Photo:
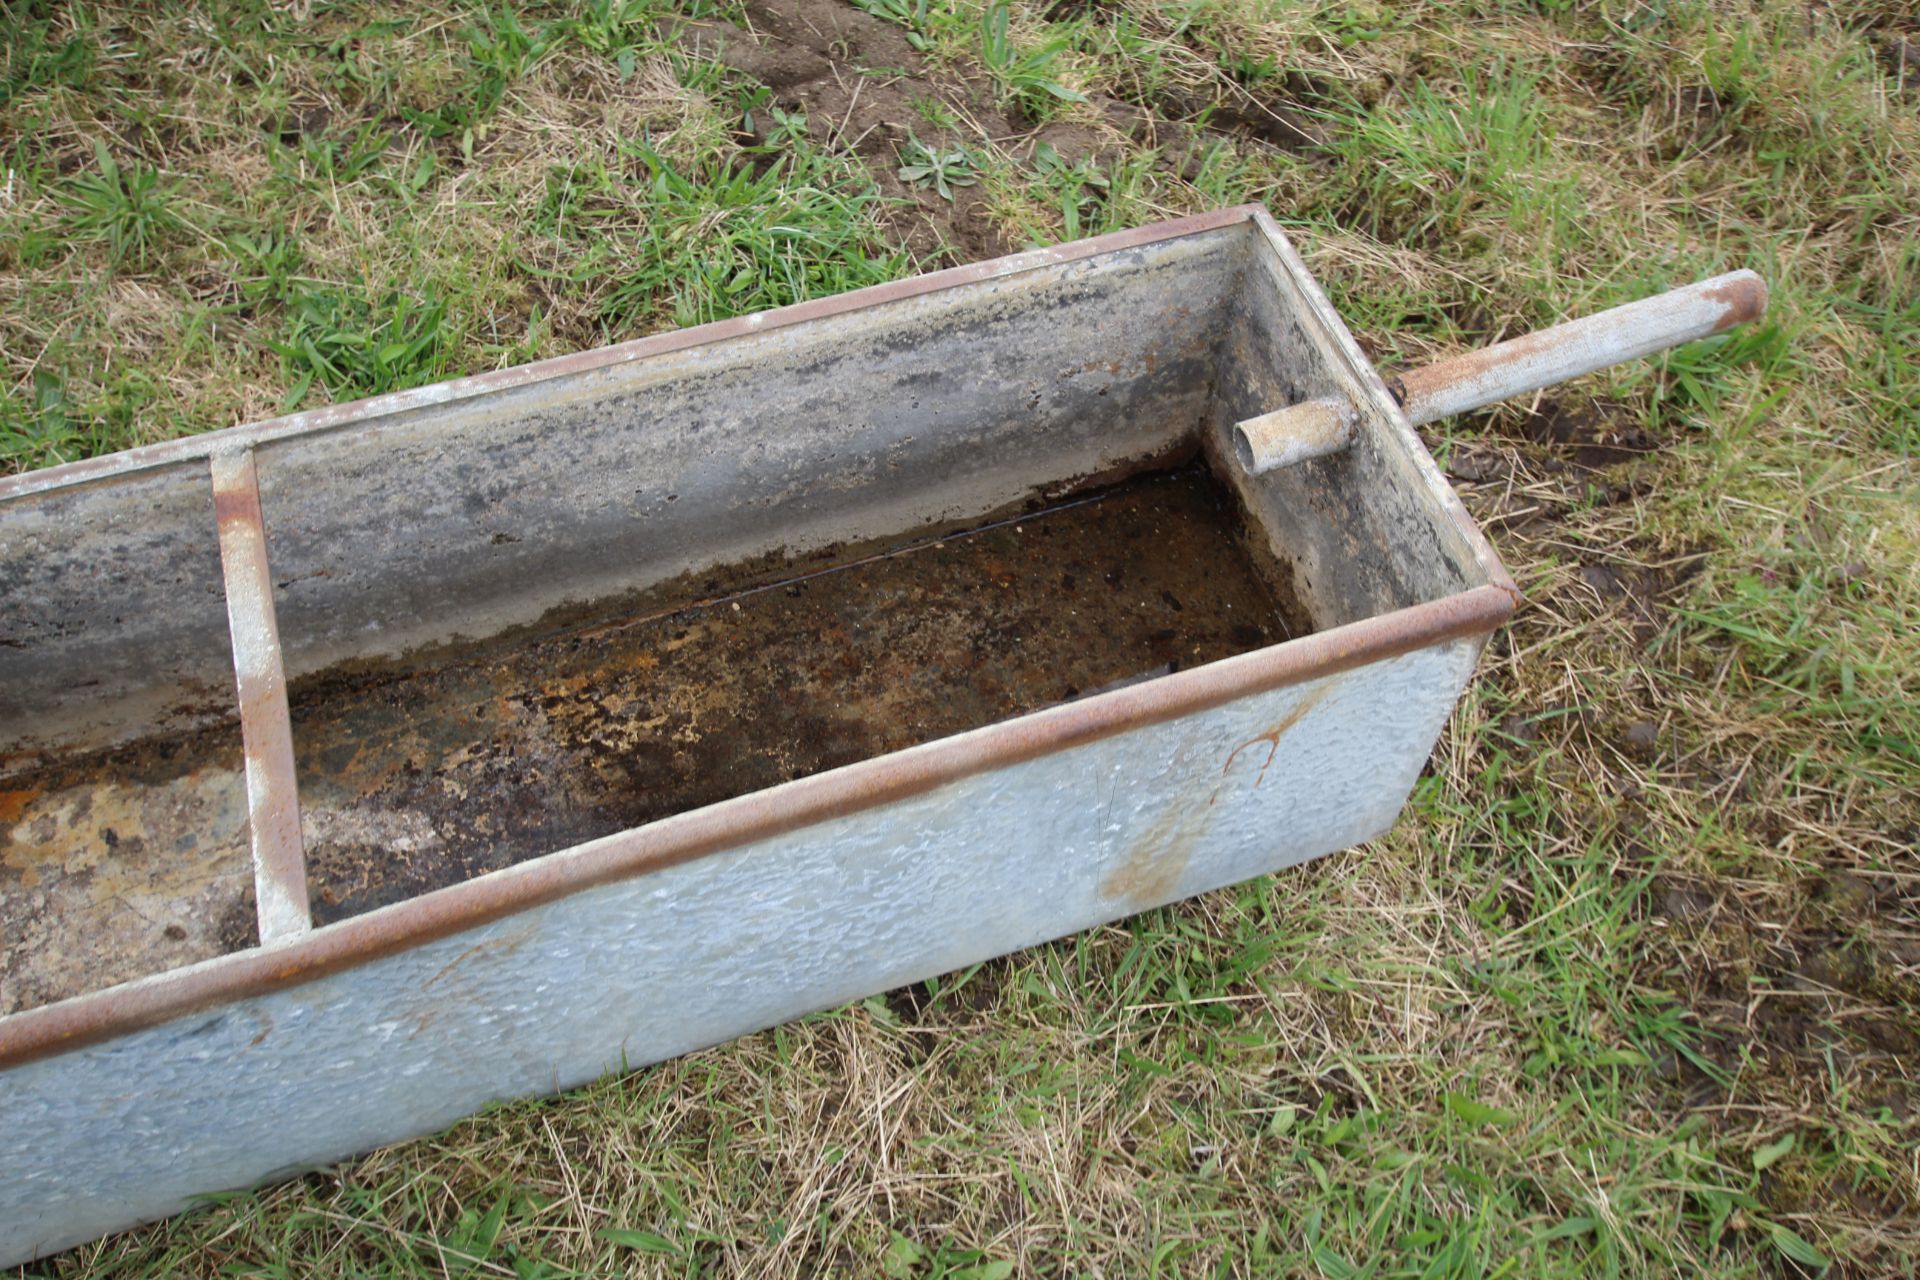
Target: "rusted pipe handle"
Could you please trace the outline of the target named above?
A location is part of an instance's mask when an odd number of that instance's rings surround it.
[[[1764,313],[1769,295],[1764,280],[1752,270],[1740,270],[1601,312],[1400,375],[1388,383],[1410,421],[1416,425],[1544,388],[1614,364],[1643,357],[1750,322]],[[1345,450],[1356,434],[1357,413],[1342,396],[1307,400],[1237,423],[1233,435],[1235,451],[1244,470],[1253,475]]]
[[[1616,364],[1651,355],[1692,340],[1714,335],[1757,318],[1765,311],[1769,292],[1763,279],[1751,270],[1739,270],[1562,324],[1402,374],[1393,384],[1408,418],[1416,425],[1537,390]]]

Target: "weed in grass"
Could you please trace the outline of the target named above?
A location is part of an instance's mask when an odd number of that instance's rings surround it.
[[[1065,239],[1072,240],[1081,237],[1087,209],[1101,200],[1110,185],[1108,179],[1089,158],[1069,164],[1051,144],[1042,143],[1037,146],[1033,158],[1033,168],[1040,185],[1058,200]]]
[[[960,121],[953,109],[940,99],[932,96],[915,96],[911,101],[910,105],[922,118],[937,129],[956,131],[960,128]]]
[[[317,180],[335,184],[352,184],[381,165],[394,139],[394,133],[377,121],[363,121],[340,133],[297,133],[290,144],[277,139],[268,142],[268,157],[280,176],[292,185]]]
[[[23,95],[58,86],[76,89],[85,87],[93,70],[95,47],[90,16],[83,10],[72,10],[66,33],[62,34],[53,17],[63,6],[20,0],[0,11],[0,107]]]
[[[23,405],[12,393],[0,395],[0,451],[28,466],[47,466],[86,456],[85,442],[70,420],[65,389],[59,375],[43,368],[35,372],[29,388],[30,399]]]
[[[621,150],[644,164],[648,178],[640,195],[645,218],[639,232],[592,245],[574,270],[574,279],[607,276],[613,280],[598,306],[603,322],[612,332],[651,322],[664,309],[676,324],[694,324],[893,279],[910,269],[911,257],[884,245],[873,217],[881,198],[870,179],[796,137],[788,154],[762,170],[722,155],[709,155],[684,168],[641,141],[624,143]]]
[[[851,0],[855,7],[871,15],[907,28],[906,38],[910,46],[919,51],[925,52],[933,46],[928,33],[928,0]]]
[[[1354,192],[1346,211],[1376,238],[1413,247],[1447,245],[1453,256],[1522,252],[1545,259],[1565,252],[1578,202],[1560,159],[1563,154],[1546,122],[1538,83],[1528,75],[1496,65],[1490,68],[1467,67],[1459,93],[1445,92],[1424,81],[1415,85],[1389,110],[1368,111],[1339,134],[1333,148],[1347,167],[1347,183]]]
[[[699,1],[677,5],[654,0],[588,0],[576,10],[579,15],[565,21],[563,28],[571,39],[598,55],[628,58],[619,64],[623,81],[631,78],[639,58],[658,46],[661,23],[682,19],[693,20],[712,18],[736,20],[742,16],[734,4]]]
[[[1032,115],[1044,114],[1049,100],[1060,102],[1085,102],[1085,95],[1060,83],[1053,75],[1052,66],[1068,45],[1065,39],[1056,39],[1024,50],[1017,47],[1010,33],[1010,9],[1004,2],[989,5],[981,20],[980,53],[982,63],[1006,99],[1017,104]]]
[[[306,283],[298,273],[305,260],[297,241],[288,234],[267,230],[254,233],[237,233],[228,239],[226,247],[234,265],[234,284],[243,304],[286,303],[293,297],[298,286]]]
[[[284,336],[268,345],[280,356],[290,386],[282,408],[296,408],[316,382],[336,400],[383,393],[428,383],[446,374],[446,353],[458,340],[444,331],[445,303],[419,301],[395,290],[374,299],[361,290],[295,282],[285,298]]]
[[[950,201],[954,199],[953,187],[972,186],[978,181],[975,162],[965,147],[931,148],[911,134],[899,153],[903,163],[897,172],[902,181],[923,188],[931,186],[941,198]]]
[[[187,228],[175,186],[155,169],[134,161],[124,167],[114,160],[104,143],[94,142],[95,171],[77,173],[60,189],[59,197],[68,210],[67,224],[76,239],[104,242],[114,265],[137,270],[153,265],[166,242]]]
[[[741,135],[758,140],[748,149],[767,154],[777,154],[807,140],[807,121],[804,113],[783,108],[773,102],[771,91],[763,86],[755,86],[740,95]],[[760,119],[767,123],[763,134],[760,125]]]
[[[527,27],[511,7],[480,7],[475,20],[464,32],[468,55],[461,79],[449,94],[428,108],[402,105],[402,113],[412,126],[427,138],[457,138],[463,156],[471,163],[475,140],[501,102],[510,84],[529,73],[565,34],[558,25]]]
[[[533,212],[532,229],[546,237],[557,240],[582,240],[593,236],[597,227],[631,217],[620,184],[603,162],[573,162],[550,168],[544,176],[544,191]]]
[[[589,0],[569,25],[569,34],[585,48],[598,55],[618,58],[625,52],[633,60],[619,67],[622,81],[629,80],[637,66],[637,49],[650,44],[650,22],[658,16],[652,6],[637,0]]]
[[[1240,53],[1231,55],[1226,65],[1230,75],[1243,86],[1254,88],[1277,76],[1279,69],[1278,57],[1270,52],[1257,58],[1251,54]]]

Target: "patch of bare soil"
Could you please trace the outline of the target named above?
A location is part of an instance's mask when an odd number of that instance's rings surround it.
[[[1034,122],[1016,107],[1001,105],[987,77],[934,67],[908,42],[904,29],[836,0],[752,0],[744,27],[712,19],[685,25],[676,34],[682,46],[768,85],[779,108],[806,115],[809,137],[819,145],[849,149],[865,161],[884,195],[903,202],[886,215],[890,231],[916,254],[930,258],[942,253],[961,264],[1017,251],[991,216],[986,195],[979,187],[957,187],[952,201],[900,180],[901,150],[913,136],[930,146],[977,145],[981,136],[1024,161],[1048,145],[1070,166],[1089,159],[1099,166],[1143,146],[1159,150],[1158,165],[1170,172],[1188,172],[1208,140],[1227,134],[1303,153],[1324,144],[1326,133],[1297,102],[1229,85],[1223,101],[1196,90],[1167,91],[1175,96],[1141,103],[1099,94],[1090,99],[1101,120]],[[942,108],[965,127],[963,131],[936,125],[922,107]],[[1098,0],[1067,0],[1064,9]]]
[[[906,40],[904,29],[833,0],[763,1],[747,5],[747,28],[716,21],[689,24],[679,32],[683,46],[766,84],[781,110],[805,113],[809,136],[820,145],[850,149],[865,160],[883,194],[905,202],[888,213],[891,231],[918,255],[930,257],[949,249],[960,262],[989,258],[1013,251],[997,229],[978,187],[958,187],[951,202],[899,179],[900,152],[912,135],[931,145],[970,142],[932,124],[914,103],[931,100],[996,139],[1011,139],[1026,130],[995,105],[989,86],[982,81],[934,73]]]
[[[1525,421],[1526,437],[1535,444],[1549,449],[1548,459],[1558,458],[1576,470],[1590,471],[1650,456],[1661,447],[1662,441],[1637,423],[1611,416],[1595,403],[1548,399]]]
[[[1890,74],[1896,78],[1901,90],[1908,93],[1920,93],[1920,25],[1907,34],[1889,35],[1879,46],[1881,59]]]
[[[1863,32],[1876,53],[1882,69],[1893,81],[1891,88],[1896,92],[1920,95],[1920,17],[1909,4],[1893,4],[1883,7],[1867,3],[1851,14],[1849,25]]]
[[[1510,410],[1483,414],[1468,422],[1479,431],[1450,447],[1435,433],[1424,437],[1481,522],[1509,534],[1539,536],[1573,510],[1620,507],[1652,492],[1664,440],[1627,414],[1593,401],[1549,396],[1515,422]],[[1643,625],[1650,628],[1659,615],[1655,605],[1673,593],[1697,568],[1698,556],[1656,556],[1657,570],[1638,572],[1629,564],[1594,564],[1589,585],[1603,599],[1628,596]]]
[[[1577,480],[1625,463],[1632,463],[1655,456],[1665,443],[1631,416],[1593,401],[1548,395],[1520,419],[1518,432],[1501,430],[1502,416],[1483,414],[1477,423],[1482,433],[1474,446],[1453,451],[1448,464],[1451,478],[1475,484],[1520,474],[1567,475]]]
[[[1861,871],[1837,851],[1827,865],[1784,900],[1747,893],[1731,881],[1667,880],[1654,895],[1651,923],[1668,933],[1679,963],[1662,977],[1703,1032],[1697,1061],[1673,1056],[1660,1064],[1682,1108],[1730,1134],[1742,1132],[1756,1103],[1820,1112],[1818,1100],[1844,1086],[1855,1114],[1880,1115],[1893,1126],[1905,1125],[1920,1107],[1920,1091],[1911,1070],[1920,1046],[1920,894],[1910,877]],[[1772,1174],[1763,1180],[1762,1199],[1781,1212],[1817,1212],[1841,1203],[1870,1218],[1902,1219],[1920,1207],[1895,1195],[1870,1193],[1839,1175],[1813,1185]],[[1802,1139],[1818,1145],[1829,1138],[1815,1128]]]

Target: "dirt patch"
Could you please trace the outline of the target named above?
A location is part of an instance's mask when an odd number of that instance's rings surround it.
[[[1478,428],[1473,441],[1456,447],[1446,454],[1450,477],[1471,483],[1498,481],[1526,472],[1545,476],[1568,472],[1580,477],[1655,457],[1667,442],[1646,428],[1634,416],[1604,402],[1549,395],[1520,417],[1517,431],[1505,425],[1512,421],[1511,409],[1483,413],[1467,419]],[[1442,441],[1430,435],[1428,447],[1438,449]]]
[[[934,73],[907,40],[904,29],[833,0],[796,0],[784,4],[756,3],[747,6],[749,29],[718,21],[690,22],[676,31],[681,46],[767,84],[781,110],[806,114],[808,135],[817,145],[848,149],[865,160],[883,194],[898,202],[883,215],[890,232],[915,253],[929,259],[945,253],[956,261],[975,261],[1014,251],[991,217],[985,195],[976,187],[957,187],[952,202],[898,178],[901,151],[913,136],[930,145],[970,144],[974,139],[936,124],[927,108],[932,105],[973,123],[990,138],[1012,138],[1026,128],[996,105],[987,81]]]
[[[1864,12],[1855,12],[1850,25],[1865,33],[1883,71],[1891,78],[1893,91],[1905,94],[1920,94],[1920,24],[1909,5],[1897,5],[1876,13],[1873,6],[1863,6]]]
[[[1626,506],[1652,493],[1666,440],[1617,407],[1590,400],[1550,396],[1516,419],[1511,407],[1467,418],[1470,427],[1465,439],[1451,440],[1436,431],[1423,430],[1423,439],[1444,465],[1449,478],[1464,494],[1472,494],[1476,519],[1528,537],[1563,520],[1573,510]],[[1600,580],[1592,584],[1603,595],[1611,594],[1612,585]]]
[[[1650,457],[1665,443],[1627,415],[1611,413],[1598,402],[1549,398],[1524,420],[1525,438],[1552,451],[1551,455],[1574,469],[1589,472]]]
[[[1304,106],[1285,97],[1257,93],[1233,84],[1225,84],[1210,92],[1182,89],[1163,90],[1148,106],[1165,118],[1205,129],[1215,133],[1254,140],[1296,155],[1311,155],[1325,148],[1333,133]]]
[[[1836,1070],[1851,1077],[1870,1105],[1887,1107],[1899,1122],[1911,1117],[1920,1101],[1906,1064],[1920,1048],[1920,971],[1902,930],[1872,927],[1916,919],[1920,896],[1894,876],[1869,876],[1835,865],[1813,876],[1785,902],[1762,902],[1707,881],[1669,881],[1652,897],[1651,914],[1697,962],[1674,974],[1675,991],[1700,1021],[1704,1064],[1686,1063],[1677,1073],[1692,1106],[1703,1109],[1711,1123],[1742,1123],[1715,1105],[1736,1079],[1763,1093],[1792,1088]]]
[[[1911,33],[1888,36],[1879,46],[1881,60],[1888,73],[1895,78],[1900,90],[1907,93],[1920,93],[1920,28]]]

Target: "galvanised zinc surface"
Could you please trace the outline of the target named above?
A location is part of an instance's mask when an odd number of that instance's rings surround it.
[[[1482,639],[1459,638],[972,775],[908,797],[563,898],[310,982],[22,1064],[0,1075],[0,1265],[10,1265],[183,1208],[196,1193],[245,1186],[443,1126],[492,1100],[565,1089],[622,1066],[655,1062],[879,990],[895,987],[1368,840],[1390,827],[1476,661]]]

